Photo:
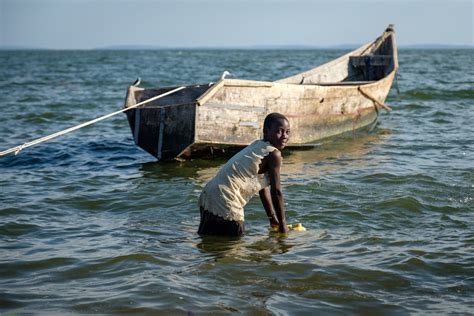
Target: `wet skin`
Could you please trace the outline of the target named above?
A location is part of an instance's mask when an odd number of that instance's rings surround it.
[[[259,192],[260,197],[270,223],[271,227],[278,227],[278,231],[281,233],[287,233],[288,229],[286,223],[286,219],[284,207],[284,202],[280,179],[280,169],[282,161],[281,151],[286,145],[289,139],[290,133],[290,123],[286,120],[277,120],[271,124],[269,128],[264,130],[264,140],[269,142],[278,149],[272,152],[264,158],[260,167],[259,173],[267,172],[270,180],[270,186],[263,189]]]

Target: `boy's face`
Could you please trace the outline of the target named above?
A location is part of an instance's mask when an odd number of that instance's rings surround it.
[[[269,141],[273,146],[280,150],[282,150],[286,145],[289,139],[290,133],[290,123],[286,120],[277,120],[271,124],[269,128],[264,131],[265,139]]]

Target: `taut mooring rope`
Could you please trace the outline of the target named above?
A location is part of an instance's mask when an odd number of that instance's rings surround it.
[[[34,145],[54,138],[68,133],[81,128],[95,123],[116,115],[145,104],[155,100],[166,96],[172,94],[185,88],[184,85],[180,87],[159,95],[138,103],[132,106],[123,109],[100,117],[83,123],[66,129],[25,143],[21,145],[8,149],[4,151],[0,152],[0,156],[6,155],[13,152],[17,155],[23,149]]]
[[[358,89],[359,92],[364,96],[374,102],[375,105],[384,108],[387,112],[391,112],[393,110],[388,106],[378,101],[373,96],[369,94],[365,91],[359,86]]]

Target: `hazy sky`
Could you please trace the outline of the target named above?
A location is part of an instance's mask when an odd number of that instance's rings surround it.
[[[144,45],[181,47],[214,46],[295,45],[324,46],[342,44],[359,44],[367,42],[379,35],[389,23],[395,23],[398,45],[404,45],[429,43],[474,45],[473,30],[474,0],[397,0],[327,0],[323,1],[297,0],[207,0],[203,1],[195,0],[135,0],[0,0],[0,46],[15,46],[49,48],[97,48],[115,45]]]

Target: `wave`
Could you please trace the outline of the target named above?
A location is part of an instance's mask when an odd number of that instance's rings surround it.
[[[5,277],[13,277],[18,276],[32,272],[47,270],[52,269],[57,269],[61,267],[68,266],[77,263],[78,259],[63,257],[54,257],[56,258],[51,258],[39,260],[26,261],[22,260],[18,260],[14,262],[4,263],[0,263],[0,276]]]
[[[386,212],[390,212],[390,216],[396,214],[401,217],[405,216],[404,212],[422,213],[423,212],[438,212],[442,213],[447,212],[455,212],[462,209],[461,208],[446,204],[441,205],[436,205],[432,203],[422,202],[422,197],[417,197],[409,195],[402,195],[404,196],[394,197],[375,202],[372,206],[369,206],[370,209],[373,209]],[[397,213],[392,214],[393,211],[396,211]]]
[[[431,107],[429,106],[418,103],[409,103],[407,104],[401,104],[397,105],[397,109],[418,110],[420,110],[431,109]]]
[[[130,270],[135,270],[139,271],[141,269],[140,265],[144,263],[159,266],[169,265],[169,263],[165,260],[146,253],[132,253],[130,254],[96,260],[91,262],[84,262],[79,266],[61,272],[61,276],[68,279],[72,278],[74,279],[90,277],[94,275],[106,276],[110,277],[117,276],[133,272]]]
[[[397,185],[410,183],[426,184],[430,185],[437,182],[436,178],[432,177],[428,175],[416,173],[417,174],[402,175],[398,175],[390,173],[373,173],[373,174],[362,176],[357,179],[358,181],[366,183],[377,183],[386,185],[391,184],[395,184]]]
[[[403,96],[407,96],[409,99],[430,100],[446,100],[469,99],[474,99],[474,90],[463,89],[461,90],[423,90],[413,89],[415,90],[410,90],[403,93]]]
[[[24,235],[35,232],[41,229],[41,227],[37,225],[24,223],[12,222],[11,222],[0,225],[0,236],[16,237]]]

